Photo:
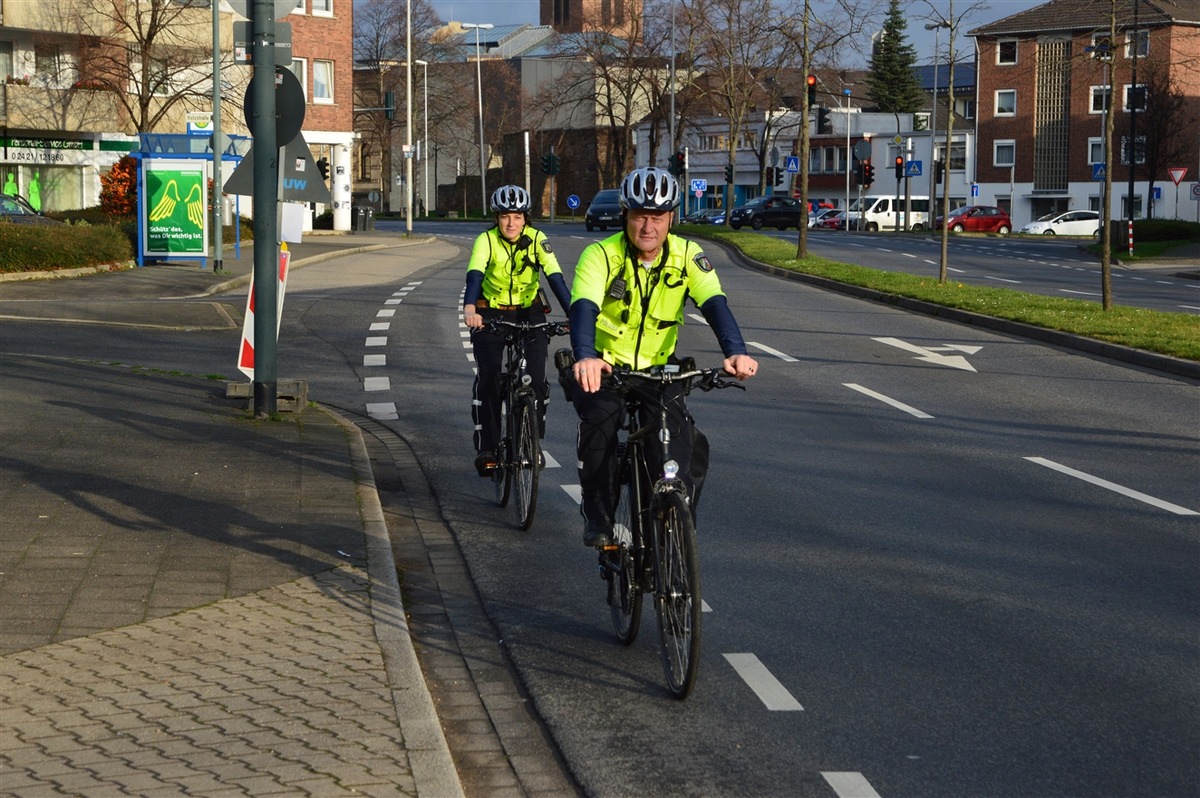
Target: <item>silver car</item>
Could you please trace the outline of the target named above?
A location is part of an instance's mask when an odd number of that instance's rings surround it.
[[[1046,235],[1099,236],[1099,212],[1087,210],[1072,210],[1064,212],[1059,212],[1048,214],[1020,228],[1019,233]]]

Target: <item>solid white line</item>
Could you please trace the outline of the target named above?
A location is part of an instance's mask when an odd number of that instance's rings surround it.
[[[1200,513],[1162,500],[1071,468],[1041,457],[1024,457],[1029,461],[1074,477],[1098,486],[1179,515],[1200,515]]]
[[[364,377],[364,391],[369,392],[374,392],[390,390],[390,377]]]
[[[372,354],[370,355],[364,355],[363,360],[363,367],[378,366],[386,366],[386,355]]]
[[[797,359],[777,350],[760,343],[751,341],[746,344],[748,345],[782,360],[786,362],[798,362]]]
[[[804,711],[799,703],[768,670],[754,654],[750,653],[723,654],[739,675],[755,693],[770,711]]]
[[[1071,294],[1076,294],[1086,296],[1101,296],[1101,294],[1094,292],[1078,291],[1066,289],[1059,289],[1060,292]]]
[[[387,336],[371,336],[366,338],[365,342],[365,346],[387,346]]]
[[[1179,307],[1184,309],[1191,310],[1200,310],[1200,306],[1196,306],[1180,305]]]
[[[851,383],[843,383],[844,386],[885,403],[912,415],[918,418],[926,419],[933,418],[933,416],[910,406],[866,388],[860,385]]]
[[[997,281],[1004,282],[1012,284],[1020,284],[1022,281],[989,276],[985,276],[985,279]]]
[[[861,773],[851,772],[820,772],[826,781],[840,798],[881,798]]]

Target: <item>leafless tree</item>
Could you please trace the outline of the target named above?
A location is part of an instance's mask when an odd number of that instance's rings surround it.
[[[1165,61],[1155,60],[1144,66],[1138,81],[1145,93],[1145,103],[1137,112],[1137,143],[1133,147],[1138,156],[1137,165],[1148,181],[1151,197],[1156,177],[1171,167],[1188,163],[1193,153],[1193,139],[1187,134],[1197,129],[1198,121],[1195,103],[1190,101],[1176,80],[1172,80]],[[1119,131],[1123,140],[1128,141],[1129,127],[1128,115],[1124,115]],[[1121,149],[1123,165],[1128,163],[1128,146]],[[1153,199],[1148,202],[1147,218],[1153,218]]]

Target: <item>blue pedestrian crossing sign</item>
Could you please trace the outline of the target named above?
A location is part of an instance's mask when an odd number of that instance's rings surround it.
[[[919,177],[923,174],[922,170],[923,162],[920,160],[911,160],[906,163],[905,170],[905,177]]]
[[[799,160],[799,156],[787,156],[785,160],[785,171],[789,173],[797,173],[800,171]]]
[[[1105,180],[1105,163],[1094,163],[1092,166],[1092,180]]]

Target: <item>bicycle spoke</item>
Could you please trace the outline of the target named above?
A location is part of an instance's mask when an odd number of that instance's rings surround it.
[[[674,696],[683,699],[690,693],[695,680],[698,664],[701,613],[699,567],[694,528],[690,510],[681,493],[670,493],[663,497],[659,547],[658,580],[656,595],[663,665],[669,688]]]
[[[536,506],[539,475],[540,445],[535,407],[532,397],[519,398],[514,420],[514,435],[515,447],[513,467],[516,491],[516,500],[515,507],[518,526],[523,530],[527,530],[531,526]]]

